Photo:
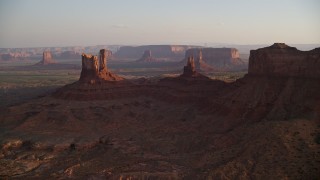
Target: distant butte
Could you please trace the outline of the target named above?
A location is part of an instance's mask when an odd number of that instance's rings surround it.
[[[152,58],[152,54],[151,50],[145,50],[142,57],[138,60],[136,61],[139,62],[152,62],[157,61],[153,56]]]
[[[41,61],[36,64],[37,65],[44,65],[55,64],[57,63],[53,60],[52,55],[50,51],[44,51],[43,53],[43,57]]]
[[[195,57],[191,56],[189,57],[188,58],[187,64],[188,65],[184,66],[183,70],[183,74],[180,75],[181,78],[196,78],[209,79],[209,78],[203,75],[196,71],[196,68],[194,58]]]

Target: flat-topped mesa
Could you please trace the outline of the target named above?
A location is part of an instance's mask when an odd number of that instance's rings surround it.
[[[259,49],[250,51],[249,66],[248,74],[251,75],[269,76],[288,77],[316,78],[320,78],[320,47],[310,51],[301,51],[294,47],[291,47],[283,43],[275,43],[269,47]]]
[[[52,57],[52,55],[50,51],[44,51],[43,53],[43,57],[41,61],[36,64],[37,65],[44,65],[55,64],[55,62]]]
[[[116,81],[123,80],[123,78],[109,72],[107,68],[107,58],[110,57],[110,51],[109,51],[105,49],[101,49],[100,52],[99,61],[97,56],[89,55],[88,55],[84,53],[82,55],[82,69],[79,81],[82,82],[87,83],[94,84],[98,82],[109,81]]]

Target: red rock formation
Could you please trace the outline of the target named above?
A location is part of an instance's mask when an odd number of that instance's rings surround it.
[[[100,51],[100,57],[99,62],[97,56],[88,55],[83,53],[82,56],[82,68],[81,75],[79,81],[87,83],[94,84],[98,82],[109,81],[117,81],[122,80],[124,79],[108,71],[107,66],[107,57],[111,56],[110,55],[110,53],[108,50],[102,49]]]
[[[319,93],[320,87],[320,47],[310,51],[300,51],[293,47],[290,47],[283,43],[276,43],[269,47],[251,51],[249,62],[249,73],[244,78],[237,80],[234,84],[236,88],[232,91],[221,98],[220,103],[216,103],[216,108],[225,116],[231,116],[234,124],[240,123],[244,120],[249,121],[259,121],[263,119],[274,120],[283,120],[300,117],[306,117],[312,119],[319,119],[320,113],[318,109],[320,102],[320,97]],[[237,117],[243,117],[238,120],[236,123]],[[215,103],[219,100],[215,100]]]
[[[41,61],[35,65],[44,65],[55,64],[55,62],[52,57],[52,55],[50,51],[44,51],[43,53],[43,57]]]
[[[186,51],[185,57],[184,61],[186,61],[188,57],[192,56],[196,57],[195,60],[196,69],[199,71],[210,71],[217,70],[215,71],[224,70],[239,70],[246,69],[246,63],[245,63],[240,59],[238,50],[234,48],[193,48]]]
[[[194,57],[189,57],[187,63],[186,67],[185,65],[184,68],[183,75],[186,76],[193,76],[196,72],[195,68]]]
[[[156,61],[156,59],[152,57],[152,55],[151,50],[145,50],[143,56],[138,60],[136,61],[139,62],[151,62]]]
[[[200,78],[209,79],[209,78],[197,72],[196,69],[194,58],[195,57],[191,56],[188,59],[187,64],[185,67],[184,65],[183,74],[179,76],[181,77],[184,78]]]
[[[310,51],[300,51],[283,43],[276,43],[272,45],[272,46],[255,50],[251,50],[250,54],[249,63],[249,75],[277,76],[286,77],[297,77],[320,78],[320,47]]]
[[[98,60],[97,56],[88,55],[86,54],[82,54],[82,69],[79,82],[80,81],[85,82],[89,82],[94,83],[94,81],[97,77],[98,78],[99,73],[98,68]]]
[[[109,56],[106,49],[101,49],[100,52],[99,62],[100,64],[99,71],[102,72],[102,71],[106,72],[108,71],[107,68],[107,57]]]

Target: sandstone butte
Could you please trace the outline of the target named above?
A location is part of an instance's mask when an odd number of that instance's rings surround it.
[[[152,54],[151,50],[145,50],[141,58],[136,61],[139,62],[152,62],[157,61],[153,56],[152,58]]]
[[[82,69],[79,81],[83,83],[88,83],[93,84],[98,83],[102,83],[106,81],[119,81],[124,79],[110,72],[107,67],[107,58],[111,56],[111,52],[105,49],[101,49],[100,52],[99,58],[98,60],[98,56],[88,55],[83,53],[82,56]]]
[[[45,65],[53,64],[57,63],[53,60],[52,55],[50,51],[44,51],[43,53],[43,57],[41,61],[36,64],[37,65]]]
[[[195,63],[194,58],[193,56],[189,56],[188,59],[186,67],[185,65],[183,69],[183,74],[180,75],[181,78],[195,78],[199,79],[200,78],[205,79],[209,79],[209,78],[203,75],[196,71],[196,67]]]

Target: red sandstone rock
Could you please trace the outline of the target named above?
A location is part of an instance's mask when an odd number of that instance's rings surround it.
[[[143,56],[138,60],[136,61],[139,62],[147,62],[158,61],[156,59],[152,57],[152,55],[151,50],[145,50]]]
[[[79,82],[80,81],[83,82],[91,82],[93,83],[95,79],[97,79],[99,74],[98,67],[98,60],[97,56],[90,55],[84,54],[82,54],[82,69]]]
[[[320,78],[320,47],[310,51],[300,51],[283,43],[276,43],[272,45],[272,46],[255,50],[251,50],[250,54],[249,63],[249,75],[277,76],[286,77],[299,77],[316,78]]]
[[[189,57],[188,60],[187,64],[188,65],[184,66],[184,70],[183,75],[186,76],[191,76],[195,75],[196,72],[195,67],[194,59],[193,57]]]
[[[196,69],[194,58],[195,57],[191,56],[188,59],[187,64],[185,67],[184,65],[183,74],[179,76],[181,77],[184,78],[200,78],[209,79],[209,78],[197,72]]]
[[[55,62],[52,57],[52,55],[50,51],[44,51],[43,53],[43,57],[41,61],[38,63],[36,64],[39,65],[44,65],[55,64]]]
[[[83,53],[82,56],[82,68],[81,75],[79,81],[87,83],[94,84],[97,82],[110,81],[116,81],[123,80],[123,78],[116,75],[108,71],[107,66],[107,59],[110,55],[110,51],[101,48],[100,53],[100,58],[98,62],[98,56],[88,55]]]

